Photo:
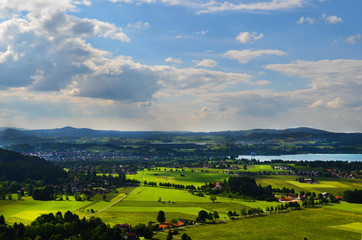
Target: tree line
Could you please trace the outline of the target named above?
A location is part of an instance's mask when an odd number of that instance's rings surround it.
[[[151,239],[154,234],[153,231],[158,228],[150,222],[148,225],[142,224],[138,224],[133,227],[126,224],[124,225],[116,225],[110,228],[110,225],[106,225],[100,218],[92,217],[88,219],[84,218],[80,219],[79,216],[68,211],[63,215],[61,212],[45,214],[41,215],[30,224],[26,226],[22,223],[16,223],[12,226],[6,225],[4,217],[0,215],[0,239],[4,240],[25,239],[48,240],[61,240],[65,239],[74,240],[120,240],[126,237],[130,238],[130,236],[143,237],[146,239]]]

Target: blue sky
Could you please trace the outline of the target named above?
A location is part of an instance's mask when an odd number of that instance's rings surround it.
[[[334,131],[362,132],[362,16],[360,12],[362,4],[361,0],[226,0],[187,0],[30,0],[25,2],[18,0],[0,0],[0,125],[36,129],[69,126],[121,130],[165,130],[206,131],[239,130],[257,128],[286,128],[304,126]]]

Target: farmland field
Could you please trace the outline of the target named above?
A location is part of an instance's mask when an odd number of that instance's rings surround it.
[[[55,201],[38,201],[34,200],[30,197],[24,197],[20,200],[17,200],[14,196],[12,200],[4,200],[0,201],[0,215],[4,215],[8,223],[21,222],[25,224],[29,223],[42,214],[51,212],[55,213],[58,211],[65,212],[69,210],[76,213],[82,217],[90,214],[90,209],[95,209],[93,210],[98,211],[110,205],[125,196],[125,192],[126,193],[130,192],[135,188],[129,187],[128,188],[118,189],[119,194],[108,194],[108,201],[102,201],[102,197],[99,195],[94,196],[92,201],[75,201],[74,196],[69,196],[69,200]]]
[[[202,240],[205,239],[228,239],[232,240],[243,239],[257,240],[262,239],[280,239],[284,240],[295,239],[316,239],[325,240],[330,239],[353,240],[357,240],[361,239],[361,233],[355,230],[360,226],[361,214],[335,211],[330,209],[319,208],[310,209],[285,213],[277,213],[262,217],[247,218],[238,220],[228,221],[222,224],[210,224],[194,226],[181,230],[180,234],[186,233],[194,239]],[[163,240],[166,239],[166,235],[156,234],[155,239]],[[347,223],[343,230],[338,226]]]
[[[185,190],[179,190],[171,188],[143,186],[118,188],[116,192],[108,194],[104,202],[101,195],[94,196],[91,201],[77,201],[70,195],[69,200],[55,201],[36,201],[29,197],[25,197],[21,200],[16,200],[16,195],[12,196],[14,200],[0,200],[0,215],[4,215],[7,223],[22,222],[27,224],[43,213],[62,211],[63,213],[69,210],[77,214],[81,217],[99,217],[107,224],[112,225],[126,223],[134,225],[151,221],[156,221],[158,211],[164,211],[167,220],[181,218],[195,220],[199,211],[204,210],[208,212],[218,211],[220,218],[224,223],[189,227],[180,231],[188,233],[193,239],[226,239],[241,239],[292,239],[302,239],[306,237],[310,239],[360,239],[359,229],[362,217],[362,209],[361,204],[343,203],[325,206],[321,208],[309,209],[284,213],[274,213],[267,216],[246,218],[239,220],[228,220],[227,211],[234,211],[239,214],[242,208],[260,208],[264,210],[271,206],[275,207],[280,202],[248,201],[217,196],[215,204],[206,195],[201,197],[192,194]],[[139,180],[141,184],[145,181],[150,182],[167,183],[201,186],[208,182],[222,181],[230,177],[224,170],[199,168],[179,170],[168,168],[139,170],[136,175],[127,175],[127,178]],[[255,175],[256,181],[263,186],[271,185],[280,188],[284,187],[293,188],[298,192],[302,191],[319,193],[326,191],[338,195],[347,189],[362,188],[362,183],[361,179],[345,179],[317,178],[318,184],[299,183],[295,180],[296,176],[280,175]],[[162,234],[157,234],[154,238],[162,240],[167,237]],[[262,165],[255,165],[260,169]]]
[[[355,188],[359,189],[362,188],[362,179],[348,179],[326,178],[315,178],[319,182],[318,184],[300,183],[294,180],[298,177],[297,176],[281,175],[266,175],[262,176],[255,176],[257,183],[263,186],[271,185],[275,187],[281,188],[284,187],[292,189],[293,188],[298,193],[302,191],[307,192],[316,192],[314,193],[327,192],[332,193],[335,195],[341,195],[344,191],[349,190],[354,190]]]
[[[355,232],[360,233],[362,234],[362,222],[353,222],[355,223],[345,224],[331,227],[333,228],[342,230]]]
[[[325,206],[326,208],[330,208],[336,210],[346,211],[349,212],[353,212],[362,214],[362,204],[354,203],[342,202],[338,204],[336,204]]]
[[[143,182],[145,181],[150,182],[165,183],[165,182],[177,184],[188,185],[193,185],[196,187],[203,185],[208,182],[214,182],[221,181],[230,177],[230,175],[226,173],[223,173],[223,170],[212,170],[208,173],[204,172],[200,172],[201,170],[196,169],[192,173],[188,168],[183,172],[178,171],[178,172],[174,171],[170,171],[170,168],[163,168],[159,171],[153,169],[140,171],[135,175],[127,175],[127,179],[134,179]],[[205,172],[206,170],[201,169]]]
[[[75,201],[73,197],[69,197],[69,201],[66,200],[62,201],[36,201],[29,197],[23,197],[22,200],[4,200],[0,201],[0,214],[5,216],[6,220],[11,223],[16,222],[23,222],[24,224],[28,224],[41,214],[45,213],[54,212],[60,211],[65,212],[68,210],[74,211],[84,207],[91,202]]]
[[[200,210],[213,211],[218,211],[221,219],[227,218],[227,212],[230,210],[239,213],[242,208],[257,207],[265,208],[267,206],[276,206],[278,202],[266,202],[262,201],[248,202],[238,200],[234,200],[226,198],[218,198],[215,204],[211,202],[208,196],[202,197],[193,195],[185,190],[180,190],[163,188],[147,187],[138,187],[135,191],[122,201],[114,205],[103,212],[95,215],[103,219],[111,225],[119,223],[120,219],[116,218],[111,219],[111,216],[131,216],[131,219],[121,217],[125,222],[133,224],[141,222],[155,221],[158,211],[165,211],[167,219],[178,218],[184,218],[192,220],[196,219],[197,215]]]

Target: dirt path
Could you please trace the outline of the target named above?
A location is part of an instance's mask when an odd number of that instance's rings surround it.
[[[140,187],[139,185],[138,187],[133,190],[125,195],[125,196],[115,202],[100,210],[96,212],[86,215],[85,217],[89,217],[101,212],[109,208],[118,203],[127,197],[128,197],[129,193],[130,194]]]

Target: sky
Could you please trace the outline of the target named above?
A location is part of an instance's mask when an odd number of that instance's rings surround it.
[[[362,132],[362,0],[356,0],[120,0],[0,0],[0,126],[33,129],[58,128],[68,126],[108,130],[137,131],[200,131],[204,132],[261,128],[283,129],[303,126],[338,132]]]

